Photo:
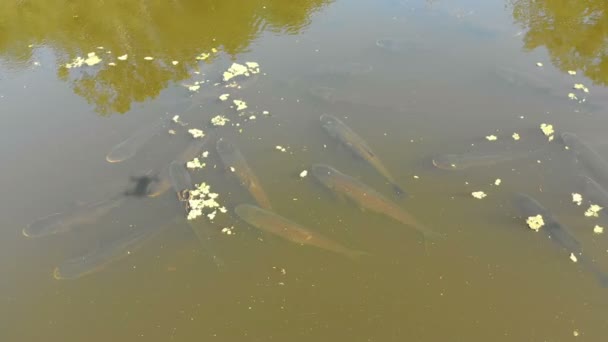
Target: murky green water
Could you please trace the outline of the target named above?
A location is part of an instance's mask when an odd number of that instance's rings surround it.
[[[3,117],[1,137],[0,332],[1,341],[433,341],[603,341],[608,331],[608,290],[599,280],[608,270],[608,233],[594,233],[594,227],[608,225],[602,210],[597,218],[583,215],[591,203],[603,199],[602,184],[608,150],[604,127],[608,127],[607,6],[603,1],[421,1],[272,0],[264,1],[29,1],[0,3],[0,111]],[[206,207],[196,220],[186,220],[187,193],[180,200],[170,185],[190,182],[173,160],[182,164],[195,153],[205,168],[188,171],[194,184],[206,183],[228,213],[219,212],[211,222]],[[527,193],[563,225],[549,224],[534,233],[519,214],[515,193]],[[312,164],[328,164],[378,192],[358,198],[353,183],[328,182],[336,187],[324,187],[311,171]],[[333,138],[318,119],[325,113],[339,118],[352,132]],[[402,210],[441,237],[431,241],[399,221],[405,217],[394,210]],[[248,67],[249,77],[239,76],[233,89],[223,74],[235,63]],[[566,151],[560,135],[571,131],[595,153],[573,146]],[[39,228],[41,218],[53,223],[45,237],[23,236],[24,227]],[[240,220],[233,209],[243,203],[270,208],[283,219],[248,206],[239,213],[261,229]],[[216,141],[222,138],[240,151],[220,156]],[[202,129],[209,139],[194,145],[189,129]],[[540,130],[541,123],[552,124],[556,132],[552,142]],[[220,114],[230,121],[215,127],[210,120]],[[583,194],[581,207],[572,202],[572,193]],[[394,185],[405,190],[403,199],[393,193]],[[488,196],[480,200],[471,195],[479,190]],[[234,100],[244,101],[247,108],[239,110]],[[525,210],[542,211],[524,203]]]

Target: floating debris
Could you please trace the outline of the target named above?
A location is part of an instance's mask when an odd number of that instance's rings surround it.
[[[70,63],[68,63],[65,65],[67,69],[81,67],[84,63],[84,59],[81,57],[77,57]]]
[[[255,115],[251,115],[249,118],[249,120],[255,120],[256,118],[256,116]]]
[[[202,153],[202,157],[205,158],[207,158],[209,154],[209,153],[210,152],[206,151]]]
[[[496,179],[494,183],[495,186],[499,186],[501,183],[502,182],[501,179]]]
[[[219,195],[216,193],[210,193],[210,187],[205,183],[199,184],[201,185],[196,185],[195,189],[190,191],[189,194],[190,196],[188,200],[189,208],[187,219],[192,220],[197,218],[203,215],[203,210],[207,208],[215,208],[219,208],[220,206],[216,199]],[[215,212],[215,209],[212,211]]]
[[[116,58],[119,60],[124,61],[128,59],[128,54],[123,55]]]
[[[243,65],[237,63],[233,63],[229,69],[223,73],[223,80],[228,81],[233,78],[239,76],[244,76],[248,77],[252,74],[256,74],[260,72],[259,64],[255,62],[247,62]]]
[[[168,130],[168,133],[172,135],[175,135],[176,133],[176,131],[172,129]]]
[[[538,62],[535,64],[539,67],[542,67],[544,65],[542,64],[544,63]]]
[[[211,123],[215,126],[224,126],[227,122],[231,121],[229,119],[222,115],[217,115],[211,119]]]
[[[197,83],[193,85],[188,85],[188,90],[192,92],[195,92],[200,89],[200,85]]]
[[[573,88],[578,90],[582,90],[586,93],[589,93],[589,89],[587,87],[580,83],[576,83],[578,84],[574,84]]]
[[[571,253],[570,256],[570,260],[575,263],[578,261],[578,260],[575,254],[573,253]]]
[[[222,228],[221,232],[227,235],[234,235],[233,229],[234,231],[234,226],[230,226],[232,227],[226,227]]]
[[[490,135],[485,137],[488,141],[496,141],[497,139],[498,138],[494,135]]]
[[[150,61],[154,60],[154,57],[149,56],[145,56],[147,57],[144,57],[144,60]]]
[[[172,119],[172,121],[178,124],[183,127],[187,125],[188,124],[182,121],[181,120],[179,115],[175,115]]]
[[[116,66],[116,63],[112,62],[108,63],[109,66]]]
[[[308,175],[308,171],[306,170],[304,170],[299,174],[300,178],[304,178]]]
[[[512,139],[516,141],[520,140],[520,135],[517,133],[513,133],[512,138],[514,138]]]
[[[227,94],[223,94],[219,96],[219,98],[221,101],[225,101],[229,98],[230,94],[225,93]]]
[[[573,331],[573,336],[576,337],[580,336],[579,335],[579,332],[576,330]]]
[[[577,72],[573,70],[568,70],[568,72],[567,70],[568,74],[573,76],[577,74]]]
[[[206,163],[201,163],[198,157],[197,157],[192,160],[187,162],[185,166],[189,169],[201,169],[205,167],[206,165]]]
[[[543,123],[540,126],[540,128],[544,135],[547,136],[549,141],[552,141],[554,138],[554,134],[555,132],[553,126],[554,125]]]
[[[189,133],[194,137],[192,138],[200,138],[204,137],[204,132],[202,130],[198,129],[189,129],[188,132]]]
[[[266,110],[261,113],[264,115],[269,115],[270,114],[268,110],[267,112]]]
[[[572,93],[569,93],[568,96],[569,99],[572,100],[578,100],[578,96],[577,98],[576,94]]]
[[[603,209],[601,206],[595,204],[591,204],[584,214],[587,217],[598,217],[599,212]]]
[[[179,64],[179,61],[174,60],[173,62],[172,60],[172,65],[174,65],[174,66]]]
[[[97,64],[101,62],[102,60],[94,53],[96,52],[90,52],[89,54],[88,52],[87,59],[83,62],[89,66],[92,66]]]
[[[286,152],[286,148],[283,147],[279,145],[278,144],[275,148],[275,149],[280,151],[282,152]]]
[[[581,194],[577,193],[572,193],[572,201],[578,205],[582,205],[582,201],[583,199]]]
[[[485,192],[481,191],[475,191],[477,192],[472,192],[472,196],[477,199],[482,199],[488,196],[487,195]]]
[[[202,53],[198,56],[196,56],[196,60],[205,60],[210,57],[210,53]]]
[[[604,228],[598,225],[595,225],[594,229],[593,227],[593,232],[596,234],[602,234],[604,230]]]
[[[247,103],[241,100],[233,100],[233,102],[236,106],[236,110],[239,111],[243,110],[247,108]]]
[[[526,223],[530,229],[534,230],[538,232],[540,228],[544,226],[545,224],[542,215],[538,214],[540,215],[532,216],[531,216],[527,218]]]

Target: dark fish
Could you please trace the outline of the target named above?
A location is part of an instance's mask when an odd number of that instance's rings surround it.
[[[582,140],[574,134],[565,132],[561,134],[561,139],[568,149],[573,152],[579,162],[584,170],[589,176],[603,187],[608,186],[608,162],[603,158],[593,149]]]
[[[573,253],[577,258],[577,263],[595,275],[602,286],[608,286],[608,276],[599,269],[596,264],[582,255],[583,251],[579,241],[570,233],[568,229],[559,223],[547,209],[540,204],[537,200],[525,194],[516,194],[513,201],[515,207],[519,210],[520,214],[523,219],[533,216],[541,215],[545,224],[539,229],[546,233],[550,239],[552,241],[570,253]]]
[[[397,195],[403,195],[404,191],[398,186],[395,180],[377,156],[362,138],[340,120],[332,115],[324,114],[319,117],[323,127],[329,135],[349,148],[358,156],[362,158],[374,168],[379,173],[386,179],[389,181]]]
[[[211,139],[209,135],[206,136],[200,139],[194,139],[177,157],[175,161],[185,165],[189,161],[200,155],[206,145]],[[149,189],[148,197],[158,197],[167,191],[171,186],[171,182],[169,174],[169,164],[168,164],[162,168],[158,175],[158,179]]]
[[[242,186],[246,188],[260,206],[267,209],[271,209],[271,204],[269,199],[262,187],[257,177],[249,166],[244,157],[235,145],[223,139],[219,139],[216,144],[216,148],[221,160],[225,167],[233,173],[238,179]]]
[[[70,211],[63,213],[56,213],[37,220],[26,227],[22,230],[23,235],[27,237],[39,237],[57,234],[66,233],[74,229],[83,225],[90,225],[95,223],[102,217],[108,214],[110,211],[119,206],[125,201],[125,197],[116,199],[105,200],[91,204],[77,207]]]
[[[370,210],[374,212],[386,215],[403,224],[414,228],[420,232],[426,238],[433,238],[442,237],[442,235],[432,231],[427,228],[408,213],[402,209],[395,203],[383,196],[375,190],[350,176],[343,173],[330,166],[321,164],[315,164],[312,168],[312,174],[317,179],[326,187],[336,193],[345,196],[354,202],[361,208]]]
[[[171,225],[163,225],[152,229],[138,228],[127,235],[111,242],[106,246],[100,247],[84,255],[70,259],[65,261],[55,268],[53,275],[55,279],[75,279],[101,270],[111,263],[124,258],[139,248],[147,241]]]
[[[298,244],[314,246],[323,249],[352,258],[356,258],[368,253],[352,250],[304,227],[272,212],[253,205],[241,204],[235,208],[236,214],[243,220],[249,224],[265,232],[276,235],[284,239]]]
[[[168,118],[162,118],[149,125],[138,130],[130,137],[113,147],[106,157],[106,160],[111,163],[118,163],[133,157],[154,135],[158,134],[161,130],[168,123]]]

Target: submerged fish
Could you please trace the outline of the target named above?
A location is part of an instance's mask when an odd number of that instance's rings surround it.
[[[414,228],[420,232],[426,238],[432,238],[441,237],[442,235],[430,230],[420,223],[412,216],[401,208],[396,204],[383,196],[375,190],[350,176],[343,173],[330,166],[321,164],[315,164],[312,168],[312,175],[321,182],[324,186],[338,194],[343,195],[355,202],[361,208],[368,209],[374,212],[386,215],[401,223]]]
[[[168,118],[163,118],[157,121],[136,131],[132,136],[113,147],[106,157],[106,160],[111,163],[118,163],[133,157],[154,135],[158,134],[168,121]]]
[[[569,232],[567,228],[562,225],[554,218],[552,214],[535,199],[525,194],[516,194],[513,199],[514,205],[519,211],[523,219],[533,216],[541,215],[545,224],[539,229],[546,233],[550,239],[568,252],[573,254],[577,257],[577,262],[589,271],[593,273],[604,288],[608,285],[608,275],[599,270],[596,264],[582,255],[582,248],[579,241]]]
[[[39,237],[57,234],[66,233],[80,226],[94,224],[102,217],[106,215],[113,209],[121,205],[125,200],[124,196],[123,198],[105,200],[91,204],[77,207],[70,211],[63,213],[56,213],[37,220],[26,227],[22,230],[23,235],[27,237]]]
[[[368,254],[364,252],[352,250],[319,234],[314,232],[271,211],[263,209],[253,205],[241,204],[235,208],[236,214],[243,220],[249,224],[265,232],[276,235],[286,240],[303,245],[310,245],[352,258]]]
[[[100,247],[84,255],[69,259],[65,261],[55,268],[53,275],[55,279],[75,279],[101,270],[110,263],[121,259],[129,255],[134,251],[139,248],[148,240],[170,226],[171,225],[162,225],[158,227],[145,229],[139,228],[127,235],[111,242],[106,246]]]
[[[177,157],[175,161],[185,165],[189,161],[193,159],[202,153],[203,149],[210,140],[210,136],[207,135],[201,139],[194,139]],[[168,164],[162,168],[157,177],[157,181],[150,186],[149,190],[148,197],[158,197],[167,191],[171,186],[171,182],[169,172],[169,164]]]
[[[397,195],[401,195],[405,192],[397,185],[395,180],[380,160],[363,139],[339,119],[331,115],[323,114],[320,118],[323,128],[327,131],[329,135],[349,148],[357,155],[362,158],[368,163],[385,178],[389,181]]]
[[[216,149],[224,166],[232,172],[238,179],[242,186],[246,188],[260,206],[267,209],[271,209],[271,204],[269,199],[262,187],[257,177],[253,172],[247,163],[244,157],[235,145],[223,139],[219,139],[216,144]]]
[[[583,185],[583,192],[586,198],[590,198],[589,199],[591,203],[599,205],[604,208],[608,208],[608,192],[602,186],[592,179],[587,176],[581,176],[582,181]]]
[[[608,186],[608,163],[602,156],[574,134],[565,132],[561,134],[561,139],[571,152],[572,151],[583,168],[590,177],[604,187]]]

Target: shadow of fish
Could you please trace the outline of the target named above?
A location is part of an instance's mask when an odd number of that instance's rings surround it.
[[[595,263],[583,256],[583,250],[579,242],[569,231],[569,230],[557,221],[552,214],[535,199],[525,194],[515,194],[513,197],[514,206],[519,210],[520,216],[524,219],[534,216],[541,215],[545,224],[539,229],[548,235],[551,241],[552,241],[570,253],[574,254],[577,259],[577,263],[590,272],[595,276],[603,287],[608,287],[608,275],[601,271]]]
[[[292,242],[303,245],[308,245],[346,256],[350,258],[355,259],[368,253],[352,250],[317,233],[310,230],[275,213],[253,205],[246,204],[242,204],[235,207],[235,212],[241,219],[254,227]]]
[[[262,187],[260,182],[249,166],[244,157],[235,145],[223,139],[219,139],[216,144],[216,149],[225,168],[231,171],[239,181],[242,186],[246,188],[258,204],[262,207],[267,209],[271,209],[271,204],[269,199]]]
[[[323,114],[320,118],[323,127],[331,137],[337,140],[352,150],[355,154],[363,159],[368,163],[392,185],[393,189],[397,195],[402,196],[404,192],[380,160],[363,139],[359,136],[339,119],[329,114]]]
[[[322,164],[316,164],[312,166],[312,174],[319,182],[332,191],[339,195],[345,196],[354,202],[362,209],[368,209],[377,213],[383,214],[403,224],[411,227],[415,229],[423,235],[425,239],[444,237],[440,234],[432,231],[419,222],[411,215],[402,209],[395,203],[383,196],[375,190],[363,183],[341,172],[330,166]]]

